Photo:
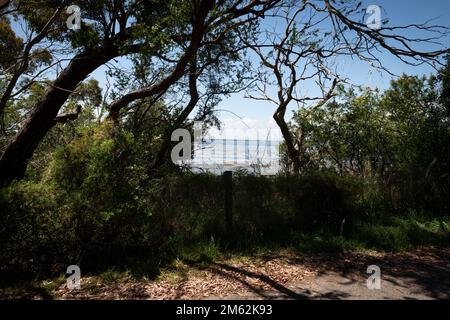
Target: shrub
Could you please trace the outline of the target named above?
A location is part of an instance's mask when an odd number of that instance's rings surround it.
[[[305,250],[338,250],[358,248],[365,246],[399,251],[412,245],[445,245],[450,243],[448,219],[444,218],[447,189],[441,188],[438,195],[431,195],[432,191],[425,191],[428,182],[390,183],[320,172],[299,176],[282,176],[266,177],[241,173],[235,174],[233,181],[233,217],[231,233],[226,234],[224,206],[224,186],[221,175],[182,173],[173,171],[159,179],[147,176],[148,157],[142,151],[141,140],[118,128],[112,129],[106,124],[96,128],[92,127],[80,129],[79,138],[57,149],[41,181],[37,182],[24,181],[14,183],[0,192],[0,240],[4,249],[0,252],[0,278],[31,277],[60,274],[68,265],[79,264],[84,273],[107,270],[113,267],[130,269],[138,275],[157,276],[159,267],[184,252],[183,248],[199,247],[200,256],[214,259],[224,249],[247,249],[257,246],[293,246]],[[414,200],[407,191],[415,189]],[[410,213],[421,212],[421,216]]]

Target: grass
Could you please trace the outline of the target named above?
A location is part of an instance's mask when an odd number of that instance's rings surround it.
[[[403,251],[411,249],[418,246],[430,246],[445,247],[450,246],[450,231],[448,219],[426,219],[416,216],[408,216],[400,218],[398,217],[387,219],[384,223],[368,224],[360,224],[356,226],[353,238],[362,243],[365,248],[372,249],[378,249],[392,251]]]
[[[273,252],[280,252],[280,250],[290,250],[302,254],[356,251],[361,252],[374,250],[378,251],[401,252],[424,246],[435,247],[450,247],[450,221],[448,217],[440,219],[425,218],[415,214],[409,214],[403,217],[390,217],[377,221],[367,222],[357,221],[348,226],[343,235],[338,236],[322,231],[309,234],[290,234],[291,242],[288,244],[272,243],[261,245],[256,244],[245,248],[235,249],[227,249],[212,237],[208,242],[182,247],[179,251],[178,256],[168,264],[160,265],[152,261],[137,261],[135,265],[124,268],[113,267],[90,275],[96,282],[108,284],[120,283],[121,280],[130,276],[141,281],[164,281],[170,283],[176,283],[193,275],[201,268],[215,262],[227,261],[236,263],[243,262],[255,262],[255,257]],[[2,296],[20,296],[19,292],[26,292],[25,298],[34,295],[48,299],[52,299],[54,291],[67,280],[64,274],[56,278],[42,281],[32,281],[20,283],[0,289]]]
[[[336,236],[324,234],[318,234],[316,235],[299,235],[295,242],[293,246],[297,251],[307,253],[333,252],[352,251],[361,251],[366,248],[365,243],[359,241],[354,239],[348,239],[342,236]]]
[[[49,279],[41,281],[23,281],[13,285],[8,285],[4,287],[0,287],[0,293],[3,298],[7,297],[11,297],[27,299],[37,297],[39,297],[43,299],[50,300],[54,298],[54,291],[58,288],[66,281],[64,275],[62,275],[53,279]]]
[[[179,259],[186,261],[194,261],[198,263],[201,262],[208,263],[214,261],[218,259],[224,255],[224,251],[222,251],[219,243],[211,236],[209,243],[202,243],[185,247],[180,250]]]
[[[415,214],[408,214],[407,216],[386,218],[371,222],[357,221],[353,223],[343,235],[335,235],[323,230],[308,234],[300,233],[290,235],[290,243],[277,243],[276,241],[262,244],[255,244],[233,249],[226,249],[213,239],[208,242],[182,248],[179,258],[182,261],[194,261],[198,263],[208,263],[222,259],[239,259],[258,252],[263,253],[288,248],[305,253],[337,252],[374,250],[394,252],[406,251],[419,246],[450,247],[450,221],[448,217],[440,219],[432,219]]]
[[[102,282],[107,283],[114,283],[118,281],[118,280],[127,276],[129,272],[125,271],[117,270],[115,267],[108,269],[105,271],[99,274],[99,277]]]

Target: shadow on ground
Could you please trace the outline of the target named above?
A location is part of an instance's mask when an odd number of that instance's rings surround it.
[[[82,283],[82,290],[70,291],[62,285],[53,290],[26,287],[20,292],[0,292],[0,297],[8,299],[184,299],[290,299],[298,300],[319,299],[341,300],[346,299],[450,299],[450,249],[420,249],[412,252],[398,253],[350,253],[313,255],[296,253],[290,251],[272,252],[248,257],[247,263],[236,263],[230,260],[216,261],[185,261],[184,272],[178,272],[179,276],[176,281],[157,281],[140,279],[129,276],[107,280],[95,277]],[[368,290],[366,283],[368,276],[366,270],[369,265],[377,265],[381,268],[382,286],[381,290]]]
[[[243,284],[249,291],[249,295],[225,297],[229,299],[294,299],[298,300],[311,299],[440,299],[450,299],[450,249],[421,249],[408,253],[393,253],[375,254],[351,253],[306,256],[289,254],[271,253],[261,256],[266,261],[282,258],[290,264],[302,265],[317,272],[316,276],[297,283],[291,283],[284,285],[261,273],[256,273],[224,263],[210,263],[207,269],[212,272]],[[366,281],[369,276],[366,272],[369,265],[376,265],[380,267],[382,274],[382,290],[369,290],[366,285]],[[248,279],[256,279],[270,286],[271,290],[263,290],[258,286],[253,285]]]

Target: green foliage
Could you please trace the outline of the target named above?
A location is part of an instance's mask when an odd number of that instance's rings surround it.
[[[138,152],[129,134],[113,131],[107,124],[98,128],[90,127],[81,130],[79,138],[56,150],[41,182],[21,182],[2,190],[2,195],[0,232],[2,241],[8,249],[3,252],[0,258],[2,268],[1,272],[11,272],[21,274],[50,274],[61,272],[70,264],[81,264],[86,271],[97,269],[116,263],[125,265],[131,261],[150,259],[157,264],[171,254],[170,222],[154,212],[153,197],[149,196],[150,186],[144,182],[147,178],[144,170],[133,162],[133,152]]]
[[[422,215],[414,214],[417,203],[403,212],[396,211],[386,200],[391,191],[388,187],[365,183],[358,178],[343,178],[336,175],[323,174],[300,177],[292,176],[262,177],[241,175],[235,177],[233,187],[233,229],[228,235],[225,230],[223,182],[221,176],[186,174],[169,176],[148,181],[142,171],[135,169],[128,171],[116,167],[118,163],[126,164],[127,158],[123,152],[116,153],[123,138],[113,137],[99,129],[88,132],[91,139],[82,139],[56,153],[44,181],[38,183],[26,182],[16,183],[2,191],[0,237],[5,248],[0,257],[1,273],[11,279],[15,276],[41,276],[61,274],[69,264],[79,264],[85,273],[105,271],[104,277],[113,280],[115,273],[128,268],[136,276],[156,277],[159,269],[176,257],[196,261],[213,261],[226,249],[245,251],[257,247],[293,247],[303,251],[334,251],[370,248],[389,250],[402,250],[418,245],[446,246],[450,244],[450,223],[447,216],[432,218],[426,210]]]
[[[389,180],[399,175],[408,176],[416,180],[423,179],[433,179],[436,184],[444,184],[449,175],[450,151],[450,115],[446,95],[448,95],[448,66],[440,71],[438,77],[423,78],[404,76],[391,82],[391,87],[383,93],[373,90],[367,89],[356,92],[352,90],[342,92],[339,98],[317,109],[301,109],[294,116],[292,130],[300,133],[300,155],[303,171],[322,169],[332,170],[342,175],[350,174],[362,177],[371,177]]]
[[[235,173],[233,183],[233,206],[232,229],[227,233],[224,209],[224,188],[222,177],[210,174],[183,173],[169,162],[164,162],[155,175],[150,169],[157,159],[175,116],[170,108],[161,103],[150,105],[147,99],[135,105],[136,112],[128,116],[118,125],[96,119],[92,112],[101,105],[101,91],[94,80],[83,83],[65,104],[65,111],[69,111],[81,103],[85,113],[71,126],[56,126],[35,157],[35,174],[29,173],[29,180],[14,183],[0,191],[0,239],[3,249],[0,254],[0,279],[13,279],[17,277],[38,277],[61,274],[69,264],[79,264],[84,272],[104,272],[102,278],[112,282],[122,269],[129,268],[134,275],[157,276],[160,267],[177,257],[194,260],[210,261],[216,259],[223,250],[246,250],[257,247],[290,246],[303,251],[357,250],[363,248],[402,250],[419,245],[450,246],[450,224],[448,214],[450,206],[448,107],[448,67],[435,78],[427,79],[404,77],[392,83],[391,89],[382,94],[376,91],[348,92],[328,106],[313,110],[301,110],[296,115],[294,129],[302,131],[301,160],[305,171],[300,175],[265,177]],[[45,91],[45,85],[35,83],[7,116],[17,120]],[[58,148],[51,145],[51,138],[59,142]]]
[[[312,175],[301,177],[282,176],[271,178],[248,176],[236,177],[234,194],[236,215],[235,222],[236,234],[232,237],[242,244],[269,241],[289,242],[290,234],[295,233],[311,232],[320,229],[326,230],[332,233],[338,231],[342,220],[349,219],[352,213],[348,208],[349,199],[344,186],[346,182],[327,175]]]
[[[448,217],[443,219],[433,219],[412,215],[404,217],[389,218],[385,221],[381,220],[371,224],[360,221],[355,228],[353,237],[364,244],[365,247],[395,251],[405,250],[417,246],[431,245],[436,246],[448,246],[450,243],[450,235],[448,227]]]
[[[0,221],[0,236],[3,248],[0,260],[0,273],[8,273],[26,275],[36,275],[43,270],[49,273],[59,272],[61,267],[61,256],[68,261],[76,261],[76,252],[73,247],[76,235],[73,228],[74,216],[59,206],[57,194],[53,185],[38,184],[31,182],[14,183],[7,189],[1,190]]]
[[[10,23],[8,19],[3,16],[0,20],[0,52],[2,52],[0,59],[0,70],[4,70],[8,68],[15,62],[21,51],[23,47],[23,42],[21,38],[17,37],[11,27]]]

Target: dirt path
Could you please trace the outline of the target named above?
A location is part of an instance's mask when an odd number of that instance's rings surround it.
[[[179,262],[163,272],[158,280],[137,279],[127,274],[107,278],[100,276],[82,278],[82,290],[70,291],[62,284],[51,290],[25,288],[24,292],[0,290],[0,297],[6,298],[61,299],[450,299],[450,249],[420,249],[412,252],[392,254],[388,253],[350,253],[334,255],[306,255],[285,251],[270,253],[249,257],[228,259],[213,263]],[[368,265],[376,265],[381,268],[381,290],[369,290],[366,285]]]
[[[287,287],[291,293],[286,294],[277,290],[273,290],[263,291],[258,294],[233,295],[222,298],[226,300],[245,299],[270,299],[274,300],[289,299],[296,299],[301,300],[308,299],[331,300],[401,300],[409,299],[412,300],[427,300],[439,298],[417,285],[414,278],[383,279],[379,290],[368,290],[365,279],[358,279],[343,276],[338,273],[331,273],[317,276]],[[438,296],[443,299],[448,298],[448,294],[442,293]]]
[[[298,282],[289,282],[283,289],[277,288],[255,292],[224,297],[224,299],[316,299],[347,300],[376,300],[393,299],[398,300],[419,299],[423,300],[434,299],[450,299],[450,250],[423,249],[412,252],[398,254],[376,253],[350,253],[341,255],[306,257],[290,257],[294,261],[316,272]],[[369,275],[365,273],[369,265],[378,265],[381,270],[381,288],[377,290],[368,290],[366,282]]]

